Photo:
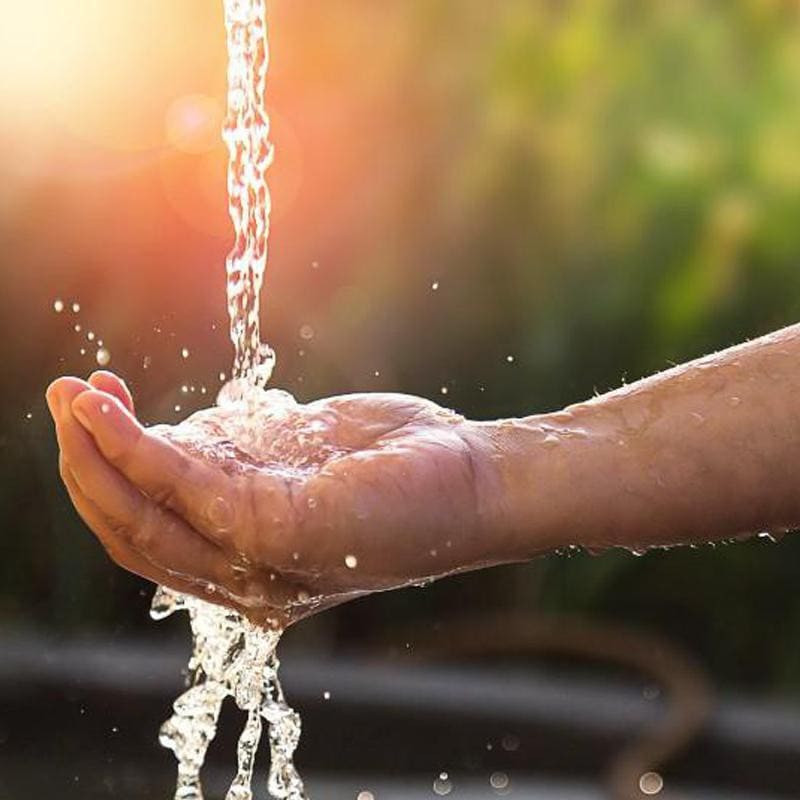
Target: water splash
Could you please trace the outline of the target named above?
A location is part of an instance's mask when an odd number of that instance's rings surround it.
[[[234,611],[159,586],[152,603],[151,616],[160,620],[181,609],[189,613],[193,643],[186,690],[173,704],[174,715],[161,726],[160,743],[174,752],[179,765],[175,800],[203,800],[201,773],[208,749],[215,736],[222,703],[229,696],[248,716],[237,747],[238,769],[225,800],[251,800],[254,766],[264,720],[268,724],[271,755],[268,789],[271,796],[280,800],[305,800],[305,789],[292,761],[301,731],[300,718],[286,703],[278,677],[277,645],[282,631],[259,628]],[[265,176],[274,156],[269,139],[269,119],[265,105],[265,88],[268,60],[265,0],[224,0],[228,53],[228,111],[222,134],[229,151],[228,185],[229,209],[236,239],[226,262],[230,336],[234,346],[233,380],[223,388],[222,399],[246,399],[266,387],[275,362],[274,352],[260,340],[259,297],[266,266],[271,198]],[[259,436],[257,415],[246,413],[246,406],[232,433],[233,443],[247,453]]]

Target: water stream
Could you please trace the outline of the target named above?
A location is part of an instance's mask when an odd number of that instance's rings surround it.
[[[247,716],[238,744],[238,769],[225,800],[251,800],[255,759],[264,723],[268,726],[271,758],[267,790],[274,799],[301,800],[307,796],[292,760],[300,735],[300,717],[287,706],[278,677],[277,645],[282,631],[260,628],[230,609],[159,586],[152,603],[151,616],[159,620],[181,609],[189,613],[193,643],[186,690],[174,703],[174,715],[161,727],[160,743],[173,751],[179,764],[175,800],[203,800],[201,772],[208,748],[215,737],[221,706],[229,696]],[[228,53],[228,110],[222,134],[229,151],[228,184],[229,210],[234,229],[234,244],[227,260],[227,296],[230,319],[230,334],[234,347],[234,381],[222,389],[226,404],[246,399],[243,409],[257,402],[270,377],[275,362],[273,351],[261,341],[259,322],[259,298],[267,260],[270,208],[270,196],[266,175],[273,158],[265,99],[265,88],[269,57],[266,23],[266,0],[224,0]],[[229,433],[234,444],[247,453],[260,438],[254,427],[259,415],[242,413]]]

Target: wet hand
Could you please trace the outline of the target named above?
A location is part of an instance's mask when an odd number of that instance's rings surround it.
[[[97,372],[87,381],[61,377],[46,393],[59,440],[61,474],[76,509],[116,563],[152,581],[232,607],[260,624],[283,625],[354,597],[500,561],[492,537],[499,516],[502,493],[493,457],[493,443],[484,429],[428,401],[403,395],[372,394],[335,397],[300,406],[277,391],[260,407],[254,447],[240,446],[244,409],[235,405],[201,411],[180,425],[145,429],[136,419],[130,394],[121,380],[109,372]]]

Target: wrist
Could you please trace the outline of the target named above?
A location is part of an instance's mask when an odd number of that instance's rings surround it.
[[[496,471],[497,497],[493,507],[494,539],[504,561],[524,561],[557,549],[573,545],[599,546],[604,535],[597,529],[603,515],[593,497],[593,489],[602,478],[607,457],[607,438],[593,425],[591,409],[584,405],[559,412],[481,424],[491,447],[491,461]]]

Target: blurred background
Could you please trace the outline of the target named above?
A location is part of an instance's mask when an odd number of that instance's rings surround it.
[[[350,391],[388,390],[420,393],[479,419],[549,410],[800,319],[800,11],[794,0],[307,0],[270,2],[273,230],[263,303],[265,336],[279,353],[274,383],[304,399]],[[4,343],[0,435],[0,800],[29,796],[92,797],[167,797],[173,762],[154,742],[188,652],[185,619],[156,626],[146,616],[152,587],[114,567],[73,513],[58,479],[56,449],[42,391],[60,373],[84,375],[96,367],[99,342],[134,391],[144,420],[172,422],[211,402],[229,365],[223,262],[232,240],[225,195],[226,153],[219,136],[227,75],[221,3],[214,0],[43,0],[35,4],[1,0],[0,63],[0,329]],[[452,796],[637,797],[682,787],[680,797],[796,797],[800,791],[800,542],[791,536],[777,546],[766,541],[647,554],[562,554],[355,603],[305,623],[285,637],[286,688],[307,719],[299,761],[319,782],[315,797],[353,797],[361,787],[380,797]],[[613,789],[617,754],[678,703],[688,746],[671,758],[639,753],[642,785]],[[219,748],[223,772],[233,751]]]

